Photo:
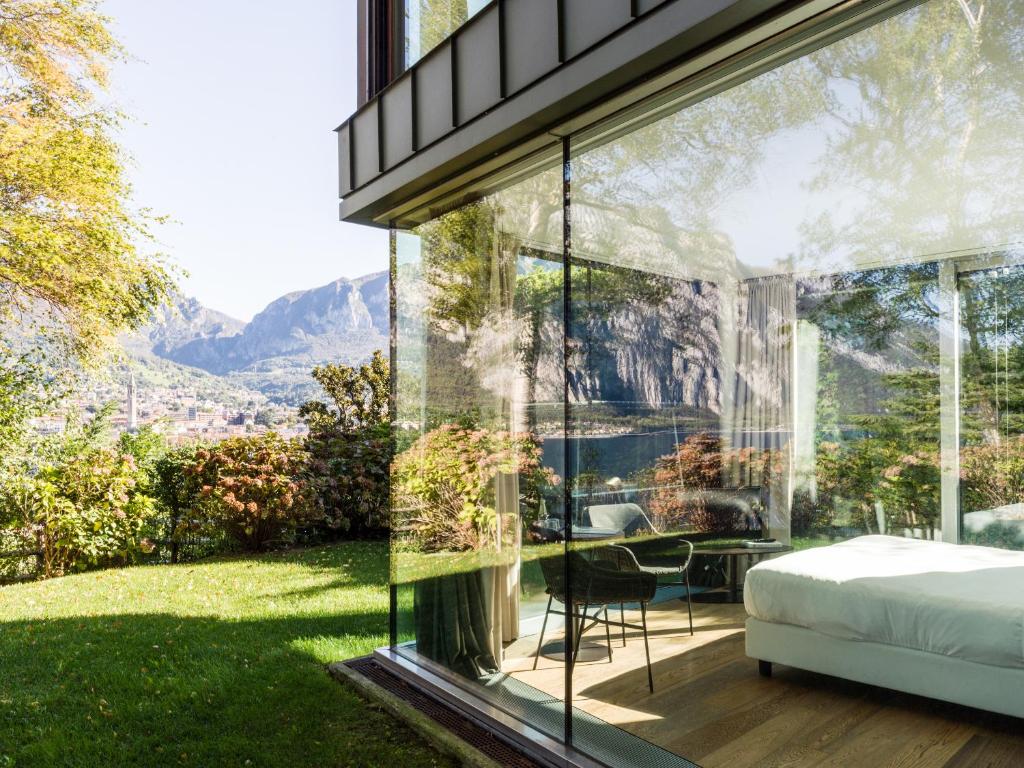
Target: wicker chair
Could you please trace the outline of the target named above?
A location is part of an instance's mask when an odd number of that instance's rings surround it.
[[[538,642],[533,668],[537,667],[548,617],[551,613],[564,616],[573,621],[574,646],[569,664],[575,665],[579,651],[581,637],[587,631],[601,623],[605,626],[609,662],[613,661],[610,626],[621,627],[624,646],[626,628],[643,631],[649,686],[650,692],[654,692],[646,619],[647,606],[653,598],[658,587],[657,576],[642,570],[629,550],[621,546],[607,545],[585,552],[573,551],[561,556],[543,559],[540,563],[547,587],[549,598]],[[627,624],[624,618],[624,604],[628,602],[636,602],[640,605],[642,625]],[[568,606],[566,583],[566,557],[569,565],[569,577],[572,581],[572,610],[561,611],[552,608],[553,601],[557,601]],[[611,621],[608,614],[608,605],[620,605],[620,622]],[[590,608],[598,608],[592,616],[589,612]]]
[[[591,524],[600,527],[624,531],[627,536],[648,530],[657,537],[654,543],[668,541],[686,547],[686,556],[680,561],[678,555],[667,557],[649,557],[645,551],[652,542],[646,542],[629,548],[634,555],[633,564],[639,563],[639,570],[653,574],[660,579],[664,577],[677,577],[672,581],[659,581],[659,587],[681,586],[685,588],[685,599],[687,606],[690,635],[694,635],[689,570],[693,557],[694,548],[692,543],[677,536],[660,532],[647,516],[639,505],[632,503],[622,503],[590,506],[587,511]],[[633,567],[626,564],[623,569],[629,570]]]

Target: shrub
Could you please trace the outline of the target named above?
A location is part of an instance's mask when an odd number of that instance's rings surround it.
[[[366,426],[352,431],[333,426],[322,427],[308,436],[305,445],[309,455],[307,479],[318,495],[323,511],[322,527],[329,533],[361,534],[387,528],[389,501],[389,464],[391,456],[391,442],[388,426]]]
[[[742,470],[745,477],[754,479],[756,485],[769,489],[780,470],[780,452],[771,450],[739,449],[724,449],[721,439],[707,432],[701,432],[690,436],[677,445],[674,452],[661,457],[656,461],[653,477],[656,488],[650,498],[650,509],[663,527],[674,529],[689,529],[703,533],[721,534],[734,532],[738,523],[735,510],[728,505],[706,503],[703,492],[730,486],[724,481],[727,470],[734,467]]]
[[[389,497],[389,467],[392,454],[389,417],[389,369],[387,360],[378,349],[369,363],[358,368],[333,364],[315,368],[312,374],[332,402],[310,401],[303,404],[299,412],[310,430],[304,445],[309,456],[307,480],[316,491],[323,509],[322,528],[334,535],[341,533],[360,533],[387,528]]]
[[[43,465],[34,474],[20,473],[6,477],[2,494],[3,519],[7,527],[18,531],[22,540],[31,541],[39,553],[44,575],[48,577],[96,566],[129,563],[153,547],[143,535],[144,527],[154,514],[153,499],[139,491],[138,470],[133,457],[109,448],[93,448],[57,463]]]
[[[397,456],[394,464],[395,526],[411,546],[425,551],[481,549],[496,542],[497,480],[501,475],[519,475],[519,498],[515,500],[524,513],[523,522],[528,523],[539,511],[542,487],[560,482],[552,471],[542,466],[540,445],[533,435],[445,424],[423,435],[409,448]]]
[[[202,487],[214,485],[217,478],[203,475],[197,467],[200,446],[193,444],[178,447],[168,451],[154,462],[152,470],[154,493],[159,514],[154,523],[164,549],[162,559],[177,562],[210,554],[222,548],[227,533],[204,523],[210,519],[206,508],[207,500],[202,494]]]
[[[306,469],[306,454],[297,442],[284,439],[274,433],[227,439],[212,447],[199,449],[190,473],[203,480],[199,493],[204,501],[202,518],[191,522],[190,526],[225,531],[248,551],[260,551],[273,544],[285,543],[291,540],[297,526],[318,520],[322,515],[307,481],[303,479]]]

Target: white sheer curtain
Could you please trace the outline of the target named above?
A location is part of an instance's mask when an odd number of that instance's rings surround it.
[[[501,474],[495,480],[497,540],[500,563],[491,568],[484,568],[485,591],[490,597],[490,610],[491,622],[490,647],[495,659],[503,662],[503,647],[519,637],[519,615],[521,526],[519,512],[519,477],[515,474]]]
[[[737,289],[737,347],[731,442],[733,452],[731,465],[732,481],[743,486],[760,486],[767,501],[765,524],[769,534],[781,540],[789,540],[790,527],[793,370],[793,340],[795,320],[795,282],[788,274],[742,281]]]

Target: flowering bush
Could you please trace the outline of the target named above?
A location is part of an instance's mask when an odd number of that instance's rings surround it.
[[[707,432],[701,432],[690,436],[676,446],[676,451],[659,458],[655,464],[653,478],[655,489],[650,499],[650,508],[660,524],[667,529],[687,528],[698,532],[722,534],[733,532],[737,526],[736,511],[730,505],[708,504],[702,491],[730,487],[724,480],[729,468],[740,470],[744,478],[753,479],[755,485],[770,488],[780,471],[781,456],[779,451],[757,450],[752,448],[728,449],[723,447],[721,439]]]
[[[525,512],[526,522],[539,511],[541,487],[560,482],[551,470],[542,466],[539,443],[532,435],[445,424],[427,433],[395,458],[393,477],[395,527],[414,546],[425,551],[481,549],[495,542],[497,533],[497,487],[500,476],[518,476],[518,512]]]
[[[111,449],[94,448],[54,463],[42,465],[34,474],[24,473],[9,476],[4,480],[2,516],[7,528],[17,531],[21,541],[31,541],[38,553],[44,575],[48,577],[96,566],[128,563],[152,549],[152,544],[143,535],[143,530],[154,512],[153,500],[139,490],[138,470],[132,456]]]
[[[335,426],[325,426],[311,432],[304,443],[309,456],[306,476],[317,494],[323,509],[322,527],[326,532],[356,534],[386,528],[389,502],[389,466],[391,455],[391,443],[388,425],[377,425],[348,430]]]
[[[298,525],[318,521],[322,514],[309,485],[303,478],[307,457],[298,443],[284,439],[273,433],[228,439],[212,447],[197,450],[195,463],[189,471],[204,480],[199,493],[205,502],[206,519],[200,518],[189,524],[207,525],[223,530],[249,551],[259,551],[271,545],[288,541]]]

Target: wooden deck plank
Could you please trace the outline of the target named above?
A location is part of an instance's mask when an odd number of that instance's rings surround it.
[[[997,734],[974,734],[946,764],[943,768],[1019,768],[1024,762],[1024,746],[1021,742],[1021,738]]]
[[[794,768],[817,766],[916,768],[967,768],[1024,766],[1024,722],[777,665],[775,675],[768,680],[758,675],[756,662],[745,657],[742,605],[694,605],[695,635],[689,636],[684,604],[675,601],[653,607],[648,614],[651,656],[656,693],[648,692],[642,634],[629,631],[624,649],[613,631],[613,659],[578,664],[574,672],[574,706],[709,768],[720,766]],[[506,650],[505,672],[554,696],[562,694],[563,663],[542,658],[536,671],[531,670],[537,637],[520,639]],[[596,641],[605,639],[603,630],[585,636]]]

